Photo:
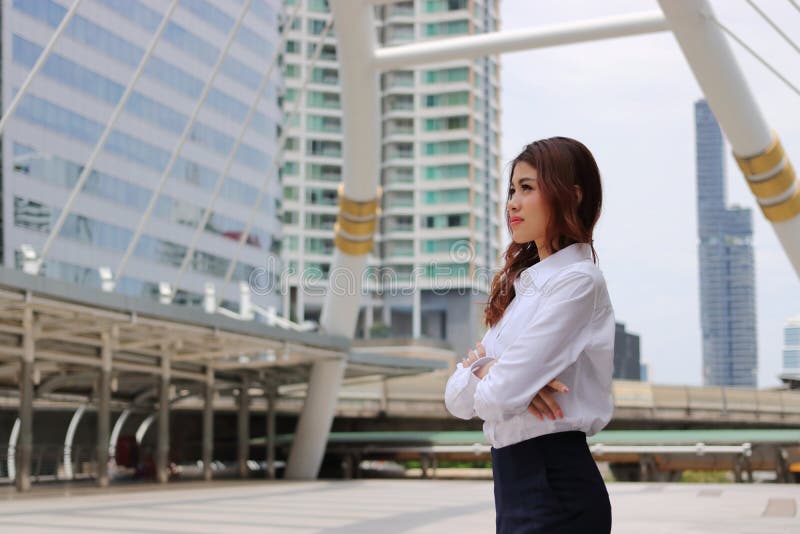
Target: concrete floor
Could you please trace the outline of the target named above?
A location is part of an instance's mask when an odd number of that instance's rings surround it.
[[[0,489],[0,533],[61,533],[80,532],[127,533],[331,533],[429,533],[456,532],[460,534],[495,532],[491,481],[425,480],[372,480],[347,481],[173,483],[167,486],[149,485],[116,486],[106,491],[85,487],[70,488],[38,486],[28,495],[18,495],[10,488]],[[667,533],[784,534],[800,532],[800,517],[797,510],[800,499],[800,485],[752,484],[687,484],[609,483],[614,518],[614,534]]]

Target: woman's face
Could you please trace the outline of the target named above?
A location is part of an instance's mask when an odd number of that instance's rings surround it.
[[[550,216],[550,208],[542,194],[538,185],[538,173],[531,165],[521,160],[514,167],[509,192],[509,197],[507,207],[508,217],[512,240],[520,245],[534,240],[539,248],[544,244],[547,226]]]

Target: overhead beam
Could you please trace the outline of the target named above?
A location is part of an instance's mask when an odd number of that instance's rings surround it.
[[[469,59],[491,55],[622,37],[662,32],[668,29],[664,15],[660,10],[641,13],[600,18],[584,21],[559,24],[537,28],[510,30],[396,46],[378,49],[374,54],[373,65],[376,70],[383,71],[424,64],[463,59]]]

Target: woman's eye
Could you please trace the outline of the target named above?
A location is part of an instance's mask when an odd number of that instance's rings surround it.
[[[532,190],[532,187],[528,185],[523,185],[522,188],[524,190]]]

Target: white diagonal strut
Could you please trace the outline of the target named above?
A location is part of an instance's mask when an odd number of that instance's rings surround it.
[[[205,102],[223,62],[253,1],[247,0],[240,11],[234,25],[229,32],[225,43],[209,75],[199,98],[196,103],[180,137],[178,142],[173,149],[169,160],[163,172],[133,235],[113,274],[115,287],[121,278],[129,260],[149,219],[166,182],[193,128],[198,114]]]
[[[278,150],[270,167],[266,172],[255,203],[250,210],[245,228],[238,240],[234,255],[231,259],[222,284],[223,289],[217,297],[216,304],[218,307],[224,295],[224,291],[231,278],[239,259],[239,255],[254,224],[256,216],[259,212],[261,203],[269,185],[272,171],[276,169],[282,157],[288,137],[289,128],[283,127],[281,135],[277,142]],[[315,66],[320,57],[324,42],[333,26],[333,19],[331,18],[322,31],[317,48],[306,70],[307,73],[313,72]],[[310,78],[306,76],[298,92],[292,109],[286,118],[285,124],[289,123],[291,118],[297,115]]]
[[[756,158],[768,154],[777,142],[762,115],[758,105],[724,35],[720,29],[712,8],[707,0],[696,0],[689,2],[682,0],[658,0],[670,27],[713,113],[737,157]],[[787,155],[783,154],[778,164],[759,172],[767,172],[767,176],[752,174],[746,177],[749,185],[770,182],[775,186],[756,193],[756,201],[770,222],[799,278],[800,276],[800,182],[796,179]]]
[[[56,43],[63,33],[75,14],[82,0],[75,0],[69,9],[65,14],[48,43],[41,53],[39,57],[18,91],[5,111],[0,122],[0,135],[3,132],[8,122],[26,93],[33,80],[40,70],[48,58]]]
[[[96,161],[125,106],[136,84],[169,22],[174,11],[178,4],[178,0],[172,0],[138,65],[122,96],[117,104],[81,173],[70,194],[40,253],[38,267],[40,269],[50,249],[64,224],[74,202],[91,172]]]

